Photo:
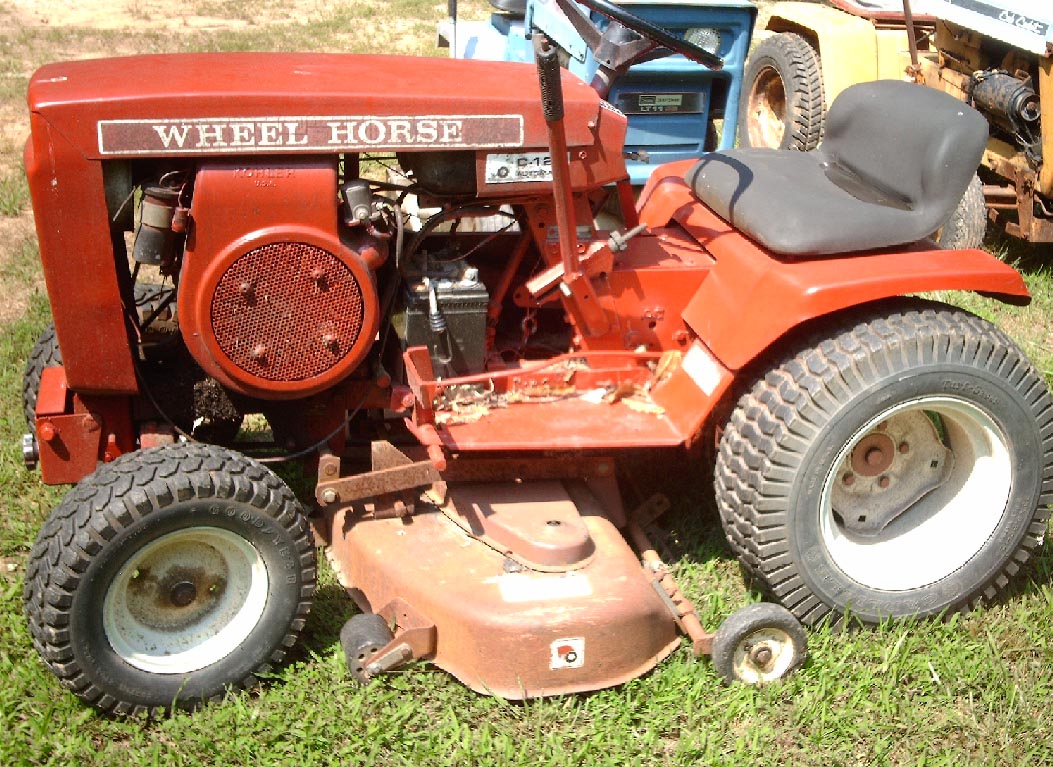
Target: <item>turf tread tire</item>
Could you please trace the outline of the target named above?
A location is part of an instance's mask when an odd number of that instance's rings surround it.
[[[54,323],[48,323],[32,347],[24,370],[22,384],[22,401],[24,417],[30,431],[34,431],[35,421],[35,412],[43,370],[50,367],[57,367],[63,364],[61,352],[58,343]],[[137,309],[142,317],[149,316],[172,292],[172,288],[154,284],[138,283],[134,286],[134,295]],[[170,319],[175,307],[171,304],[165,314]]]
[[[951,216],[937,233],[936,242],[942,249],[977,249],[982,247],[987,227],[987,212],[982,182],[978,175],[974,175],[962,197]]]
[[[53,323],[49,323],[38,337],[31,350],[24,370],[22,382],[22,402],[24,416],[28,427],[33,431],[35,420],[35,414],[41,378],[45,368],[62,366],[62,357],[58,346],[55,327]]]
[[[802,470],[806,447],[817,439],[824,424],[845,397],[912,365],[964,364],[976,366],[1008,382],[1022,398],[1035,421],[1042,454],[1037,503],[1037,510],[996,572],[972,590],[930,610],[917,612],[921,616],[965,610],[996,597],[1041,544],[1053,499],[1053,401],[1042,378],[1008,337],[993,325],[969,313],[926,301],[910,299],[850,315],[839,329],[807,339],[741,396],[727,423],[719,445],[714,478],[715,495],[726,539],[748,574],[807,626],[828,618],[837,623],[842,619],[841,606],[829,604],[811,590],[791,549],[789,516],[795,479]],[[856,617],[866,623],[876,623],[880,618]]]
[[[284,483],[266,467],[234,451],[198,443],[185,443],[134,452],[104,465],[73,488],[56,507],[40,531],[28,558],[23,597],[32,642],[45,664],[75,695],[107,712],[123,715],[159,715],[169,708],[168,702],[147,705],[113,696],[74,652],[70,630],[71,616],[76,591],[93,560],[120,533],[173,504],[189,500],[234,500],[250,505],[279,524],[294,548],[299,590],[294,613],[281,639],[249,672],[211,692],[207,699],[219,698],[227,688],[252,688],[273,665],[281,661],[306,623],[316,586],[316,565],[313,541],[300,503]],[[180,707],[193,707],[199,700],[179,700]]]

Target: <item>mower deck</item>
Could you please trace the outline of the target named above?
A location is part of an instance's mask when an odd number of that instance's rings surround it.
[[[373,674],[414,658],[428,658],[478,692],[516,700],[599,689],[616,685],[647,672],[680,644],[673,608],[655,573],[645,569],[585,481],[536,480],[524,482],[450,484],[443,504],[418,504],[413,515],[386,517],[380,509],[357,514],[350,506],[339,509],[333,517],[331,555],[341,582],[364,612],[380,613],[395,629],[394,639],[369,659]]]

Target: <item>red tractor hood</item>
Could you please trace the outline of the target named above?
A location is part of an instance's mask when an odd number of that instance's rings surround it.
[[[228,53],[159,55],[54,63],[37,70],[27,92],[30,110],[67,138],[86,158],[329,152],[544,147],[548,144],[536,70],[527,64],[397,56],[325,54]],[[564,70],[563,81],[568,145],[591,145],[601,100],[588,85]]]

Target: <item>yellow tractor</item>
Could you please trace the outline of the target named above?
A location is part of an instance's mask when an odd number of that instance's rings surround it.
[[[948,92],[979,110],[989,120],[990,137],[978,176],[969,187],[955,213],[934,236],[943,247],[977,247],[982,241],[988,218],[1011,235],[1033,242],[1053,242],[1053,162],[1042,161],[1053,156],[1053,5],[1022,0],[913,0],[913,10],[901,0],[827,0],[826,4],[803,2],[776,2],[746,68],[739,121],[742,146],[777,147],[807,151],[816,147],[823,139],[826,108],[842,90],[855,83],[880,79],[910,79]]]

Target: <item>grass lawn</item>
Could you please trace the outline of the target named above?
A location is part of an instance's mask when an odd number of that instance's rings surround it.
[[[47,765],[401,765],[405,764],[612,765],[1032,765],[1053,764],[1053,605],[1053,543],[1046,546],[999,603],[945,622],[899,623],[852,633],[811,632],[808,664],[786,682],[763,689],[722,685],[709,664],[682,648],[646,677],[603,692],[518,704],[474,694],[437,668],[417,663],[361,688],[350,681],[337,636],[352,607],[330,572],[323,570],[316,606],[290,659],[257,691],[230,694],[223,703],[149,722],[106,718],[67,692],[46,670],[32,649],[21,608],[25,558],[38,528],[66,489],[46,487],[22,467],[20,386],[24,359],[48,316],[20,162],[27,125],[23,96],[30,72],[47,61],[64,57],[186,50],[315,50],[433,54],[434,25],[446,14],[442,0],[405,0],[298,4],[296,12],[273,0],[197,1],[174,7],[149,0],[68,4],[0,1],[0,276],[5,298],[0,309],[0,591],[0,766]],[[675,573],[710,627],[752,599],[726,547],[704,485],[687,482],[666,522],[672,547],[681,555]],[[1036,299],[1028,308],[1007,307],[972,295],[939,295],[1004,326],[1049,378],[1053,377],[1053,248],[1030,248],[993,236],[988,246],[1019,264]],[[484,2],[461,2],[462,13],[482,17]]]

